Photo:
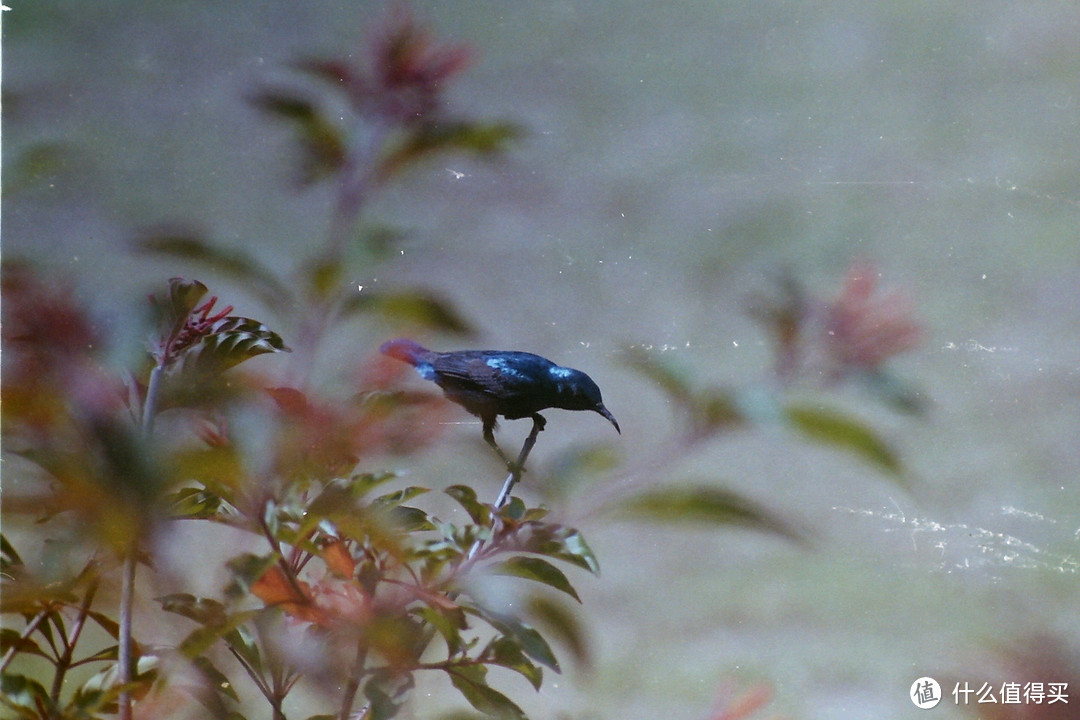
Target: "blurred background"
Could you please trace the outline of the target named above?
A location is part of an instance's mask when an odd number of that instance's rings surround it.
[[[558,506],[586,535],[604,568],[601,578],[576,577],[593,663],[549,678],[537,695],[517,678],[507,689],[533,717],[698,719],[715,716],[727,693],[768,686],[774,699],[761,716],[811,719],[913,717],[909,686],[919,676],[980,684],[1025,661],[1061,666],[1080,645],[1080,456],[1080,6],[1066,2],[765,2],[411,3],[439,38],[470,45],[473,63],[445,92],[453,113],[512,122],[525,132],[496,163],[442,156],[405,176],[366,211],[366,220],[399,229],[387,259],[350,279],[359,287],[430,289],[450,301],[479,332],[472,346],[529,350],[591,373],[623,429],[621,439],[593,415],[550,413],[523,494],[556,470],[557,459],[582,443],[610,443],[625,469],[619,482],[643,485],[692,478],[741,492],[809,532],[810,547],[735,529],[659,528],[618,523]],[[103,323],[123,331],[122,317],[171,276],[193,274],[179,264],[132,254],[131,239],[146,226],[183,222],[274,267],[289,268],[303,245],[323,240],[332,197],[324,186],[297,191],[291,136],[246,101],[298,57],[361,54],[366,30],[386,7],[376,2],[14,2],[4,18],[4,256],[32,259],[58,277],[71,278]],[[923,330],[921,346],[892,363],[926,402],[923,416],[897,414],[850,391],[839,397],[893,445],[905,468],[901,483],[860,460],[766,430],[741,430],[656,467],[675,419],[667,398],[617,359],[627,347],[651,348],[702,382],[753,388],[768,382],[773,360],[768,335],[746,314],[747,297],[772,287],[783,270],[826,299],[839,294],[845,271],[856,259],[872,263],[884,285],[906,295]],[[456,454],[482,458],[492,478],[468,478],[495,493],[501,477],[478,444],[479,426],[462,413],[445,456],[421,459],[425,483],[435,488],[461,481]],[[374,323],[334,337],[319,369],[328,382],[343,378],[396,329]],[[241,314],[276,322],[244,287],[201,276]],[[525,435],[527,423],[506,423],[499,437],[510,447]],[[967,718],[947,696],[936,717]]]

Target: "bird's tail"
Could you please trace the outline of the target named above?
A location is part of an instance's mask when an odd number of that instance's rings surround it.
[[[380,352],[388,356],[415,366],[424,361],[425,358],[433,354],[433,353],[412,340],[405,338],[401,338],[385,342],[380,348]]]

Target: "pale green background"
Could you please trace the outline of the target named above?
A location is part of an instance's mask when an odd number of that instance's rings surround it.
[[[577,519],[605,568],[600,580],[577,575],[596,668],[549,679],[539,696],[511,675],[496,683],[537,717],[705,719],[723,678],[774,683],[776,712],[807,720],[922,717],[906,698],[909,684],[922,674],[980,681],[987,644],[1045,632],[1080,645],[1078,435],[1080,427],[1080,5],[1064,1],[607,2],[422,2],[414,6],[445,37],[473,45],[477,61],[449,90],[450,105],[458,114],[517,122],[529,132],[498,165],[445,157],[414,172],[373,208],[373,217],[406,229],[398,256],[352,280],[371,287],[438,289],[482,330],[481,345],[532,350],[591,372],[624,429],[618,445],[640,486],[694,477],[739,490],[814,531],[812,551],[741,531],[687,532]],[[382,6],[363,2],[15,2],[4,18],[4,255],[33,257],[58,275],[73,276],[105,322],[115,322],[166,278],[191,269],[128,255],[127,243],[138,227],[163,221],[189,221],[277,266],[324,235],[328,194],[291,192],[289,135],[245,104],[244,97],[297,56],[362,51],[363,28]],[[862,463],[771,432],[747,432],[709,445],[683,462],[643,473],[673,422],[662,396],[616,362],[613,352],[632,343],[665,347],[700,380],[751,385],[764,379],[769,356],[762,334],[741,312],[747,292],[763,287],[777,266],[789,267],[817,293],[833,293],[847,264],[858,256],[874,261],[888,286],[905,288],[926,328],[926,344],[894,366],[933,399],[926,420],[896,416],[853,392],[841,398],[896,445],[917,484],[909,494]],[[611,429],[594,417],[553,413],[534,457],[536,478],[560,450],[586,440],[609,441]],[[353,328],[336,342],[324,373],[343,372],[393,328]],[[60,163],[37,175],[19,167],[41,143],[60,144]],[[273,321],[241,288],[204,276],[243,313]],[[424,485],[458,483],[459,462],[431,460]],[[459,450],[475,454],[473,424],[449,432]],[[511,423],[501,436],[512,442],[525,431]],[[945,702],[932,717],[961,717]]]

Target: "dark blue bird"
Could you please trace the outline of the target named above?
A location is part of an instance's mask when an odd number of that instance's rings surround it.
[[[558,365],[538,355],[517,351],[467,351],[437,352],[429,350],[408,339],[396,339],[382,344],[381,353],[413,365],[422,377],[439,385],[448,398],[482,420],[484,439],[511,465],[494,440],[497,415],[511,420],[531,417],[539,430],[545,426],[545,420],[538,412],[550,408],[593,411],[607,418],[621,435],[618,423],[602,402],[601,393],[595,382],[584,372]]]

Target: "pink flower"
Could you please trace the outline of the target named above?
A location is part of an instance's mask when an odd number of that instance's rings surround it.
[[[312,61],[304,64],[307,69],[323,77],[340,83],[360,113],[378,116],[391,122],[410,123],[421,119],[438,109],[442,87],[446,81],[463,70],[470,60],[471,52],[467,46],[437,43],[428,30],[417,22],[404,3],[393,6],[371,34],[367,51],[367,60],[360,69],[343,60]]]
[[[849,370],[875,370],[891,357],[918,347],[923,331],[912,316],[913,312],[909,301],[898,292],[878,293],[876,288],[879,275],[869,263],[856,261],[849,267],[840,297],[827,308],[824,327],[826,348],[837,365],[836,375]]]

